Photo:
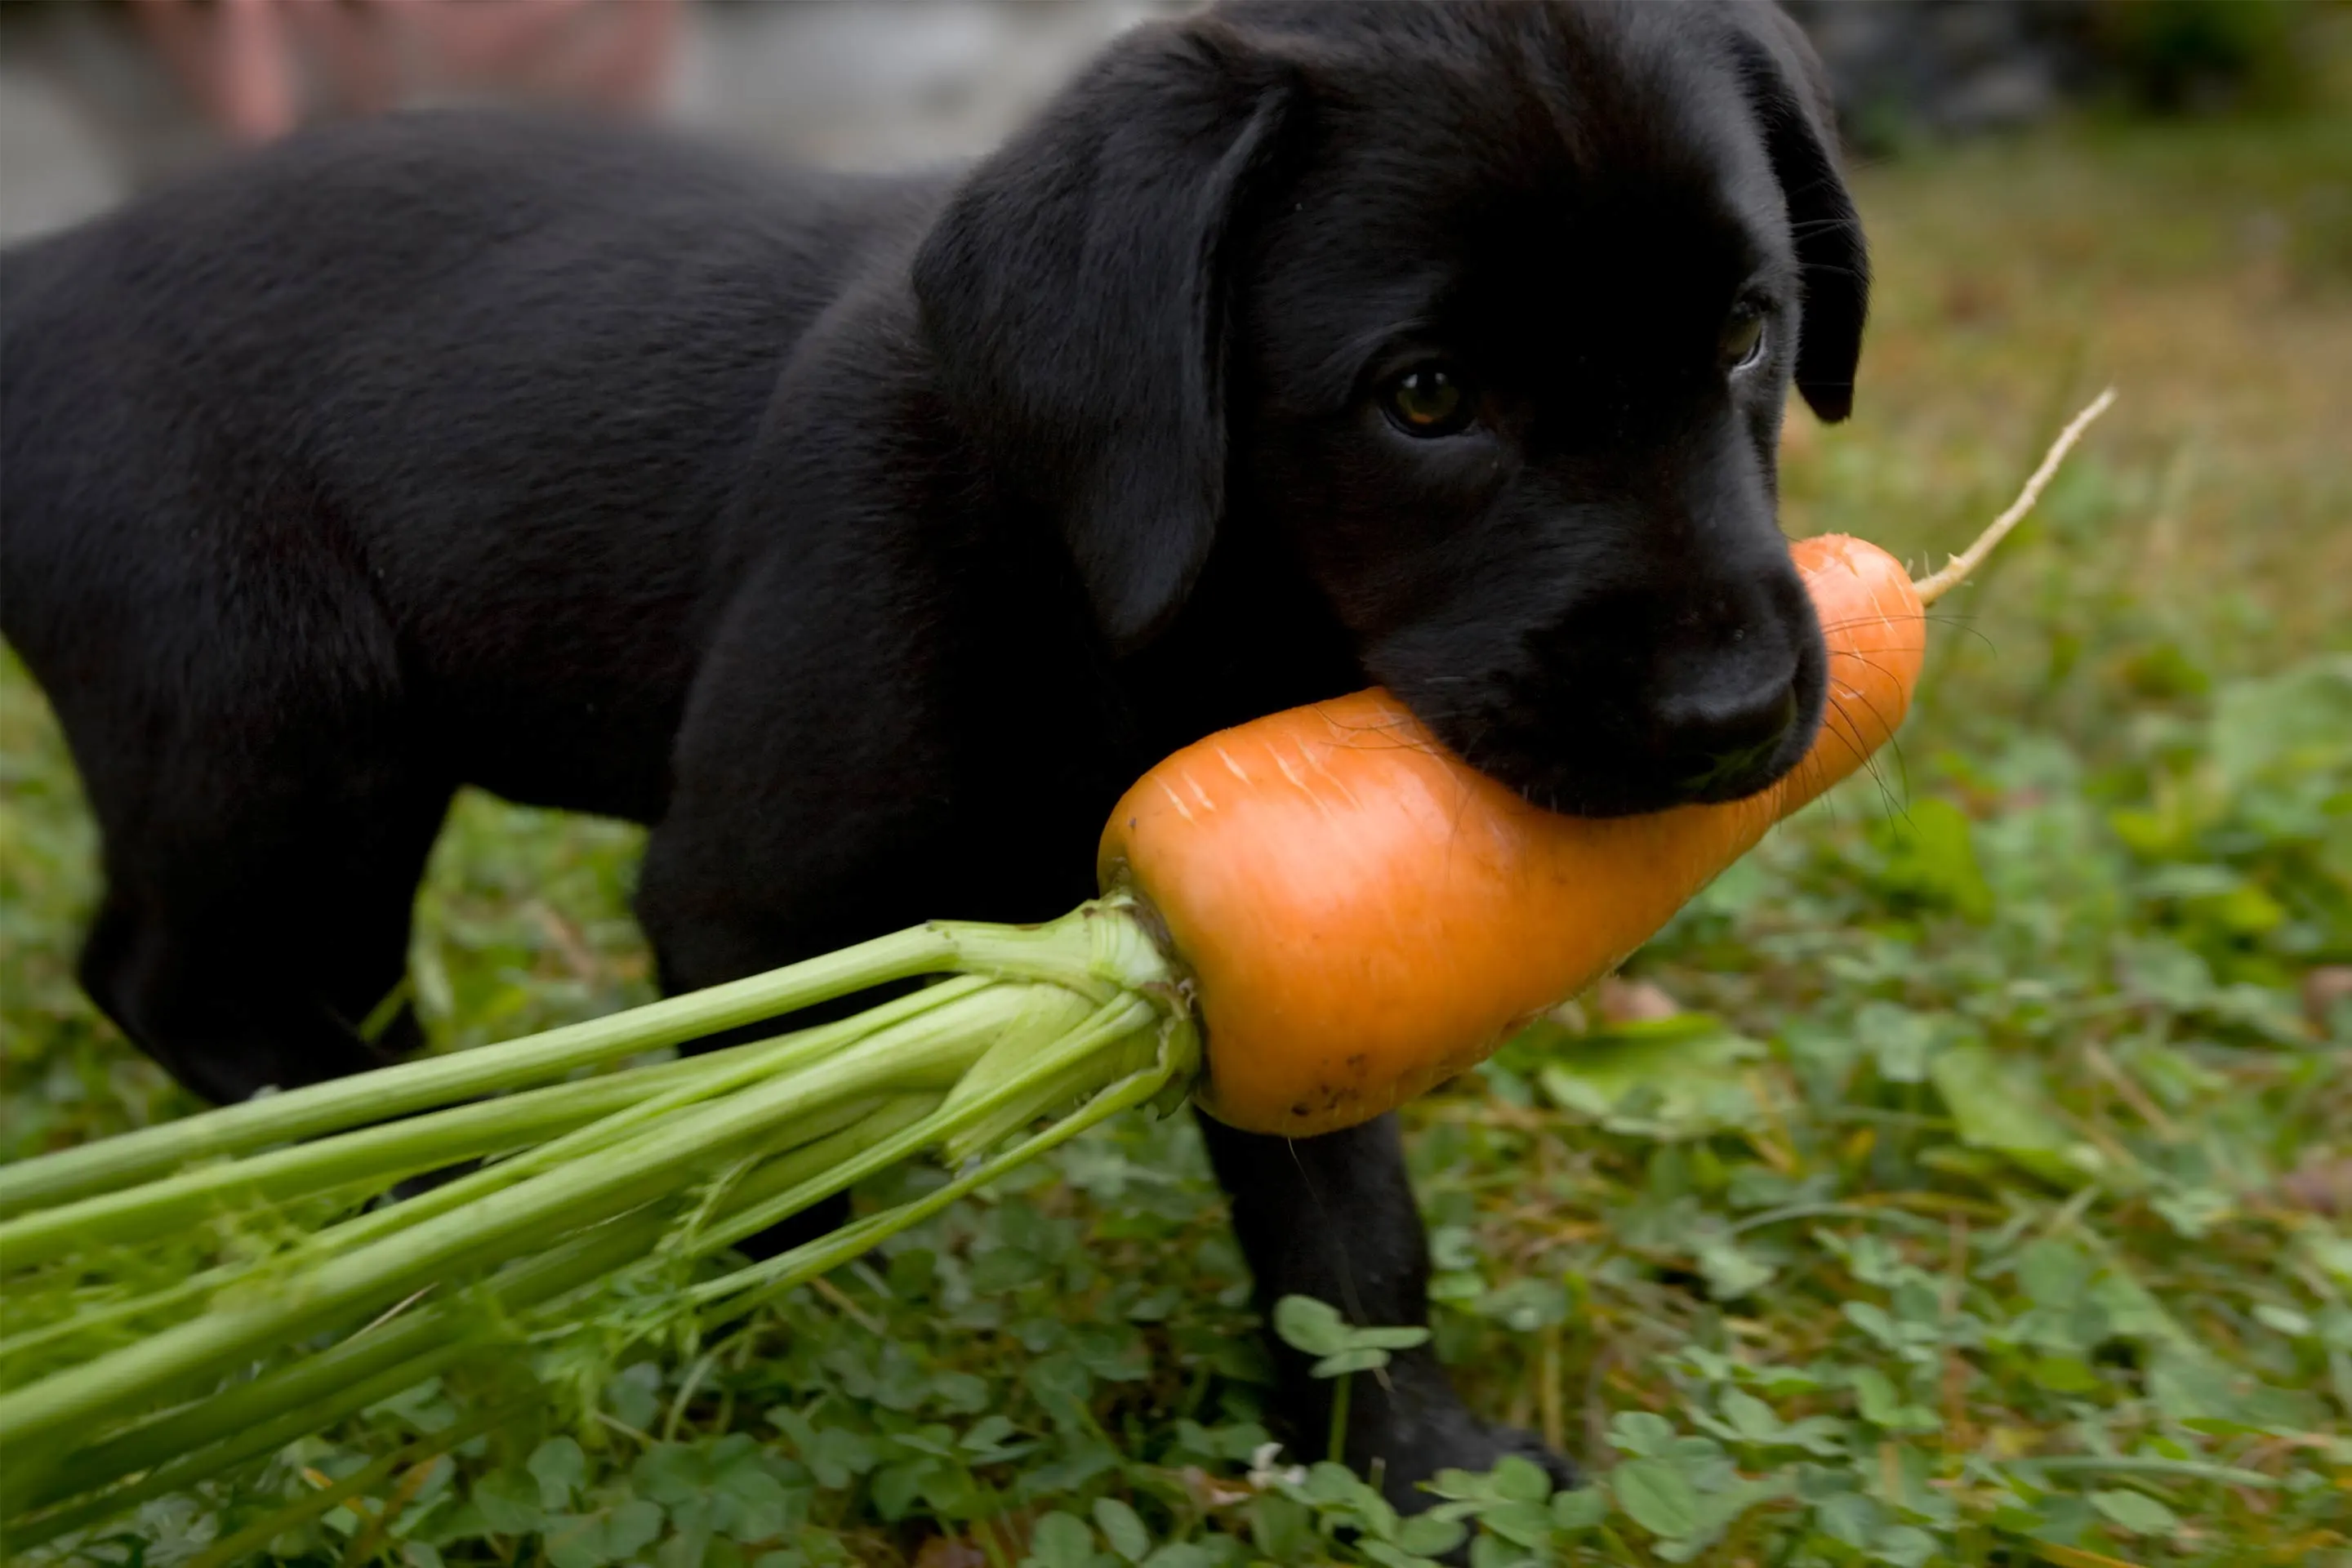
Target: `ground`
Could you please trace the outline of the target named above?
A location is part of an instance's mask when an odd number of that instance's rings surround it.
[[[1536,1428],[1601,1479],[1596,1490],[1549,1499],[1532,1469],[1454,1481],[1477,1563],[2248,1564],[2352,1563],[2352,166],[2342,121],[2126,128],[2084,123],[1859,171],[1883,288],[1851,426],[1791,419],[1785,477],[1790,531],[1855,531],[1932,565],[2000,507],[2065,416],[2110,382],[2121,399],[2002,558],[1937,613],[1923,702],[1884,767],[1775,835],[1635,960],[1633,987],[1537,1032],[1406,1116],[1438,1259],[1438,1341],[1479,1410]],[[593,1415],[513,1426],[371,1485],[358,1502],[253,1539],[255,1521],[455,1421],[486,1395],[478,1378],[424,1387],[226,1488],[151,1505],[93,1560],[599,1563],[1184,1564],[1407,1561],[1458,1531],[1406,1531],[1312,1451],[1265,1459],[1245,1284],[1193,1132],[1184,1121],[1123,1123],[783,1305],[709,1358],[677,1363],[643,1350],[589,1374]],[[647,997],[646,959],[625,910],[637,834],[468,796],[456,812],[422,897],[413,973],[437,1047],[458,1049]],[[75,992],[69,955],[94,890],[93,841],[55,727],[13,662],[0,675],[0,1150],[16,1158],[193,1110]]]

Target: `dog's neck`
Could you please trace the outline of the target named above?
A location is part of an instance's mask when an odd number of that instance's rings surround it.
[[[1318,591],[1270,533],[1235,519],[1170,630],[1122,663],[1120,675],[1145,741],[1163,753],[1212,732],[1282,709],[1343,694],[1368,685],[1349,637]]]

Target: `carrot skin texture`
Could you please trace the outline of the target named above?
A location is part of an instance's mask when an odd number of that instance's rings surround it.
[[[1748,799],[1622,818],[1583,819],[1545,812],[1455,759],[1391,694],[1376,689],[1276,714],[1205,738],[1155,766],[1118,803],[1101,842],[1097,871],[1104,886],[1129,885],[1154,908],[1197,984],[1207,1062],[1195,1099],[1218,1119],[1248,1131],[1306,1137],[1366,1121],[1475,1065],[1519,1026],[1615,968],[1777,821],[1856,771],[1902,722],[1925,648],[1923,609],[1898,562],[1867,542],[1832,534],[1792,547],[1830,646],[1828,714],[1811,751],[1780,783]]]
[[[1859,770],[1901,725],[1918,681],[1926,649],[1926,607],[1901,563],[1874,543],[1834,533],[1796,542],[1790,552],[1815,606],[1829,651],[1829,700],[1821,733],[1798,767],[1759,798],[1775,801],[1774,821],[1791,814]]]

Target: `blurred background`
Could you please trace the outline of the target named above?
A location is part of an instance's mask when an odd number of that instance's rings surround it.
[[[1763,1358],[1879,1357],[1841,1312],[1879,1290],[1843,1252],[1871,1205],[1918,1199],[1931,1269],[1970,1205],[2096,1236],[2099,1268],[2135,1272],[2253,1387],[2317,1388],[2296,1427],[2352,1441],[2351,1242],[2288,1275],[2285,1237],[2352,1207],[2352,5],[2305,0],[1791,0],[1836,77],[1879,285],[1853,421],[1827,430],[1793,405],[1784,437],[1784,523],[1793,535],[1845,529],[1934,564],[2002,507],[2063,419],[2109,383],[2121,398],[1989,571],[1938,608],[1919,706],[1885,767],[1774,835],[1638,958],[1624,1016],[1603,997],[1571,1049],[1514,1048],[1406,1117],[1438,1244],[1441,1342],[1479,1405],[1593,1457],[1611,1410],[1659,1407],[1658,1360],[1741,1299],[1742,1334]],[[671,0],[0,0],[0,238],[72,223],[184,166],[309,119],[461,98],[561,98],[659,116],[784,156],[875,169],[984,151],[1117,30],[1176,5],[1116,3],[735,3]],[[1048,1212],[1066,1272],[1034,1287],[1039,1324],[1083,1310],[1151,1336],[1153,1365],[1183,1368],[1184,1394],[1104,1371],[1093,1409],[1152,1464],[1193,1464],[1206,1428],[1238,1462],[1255,1440],[1244,1288],[1197,1146],[1183,1121],[1106,1129],[1010,1198],[959,1208],[930,1242],[942,1257]],[[454,1049],[648,999],[648,963],[626,908],[639,831],[464,795],[421,893],[411,974],[435,1046]],[[0,1159],[74,1142],[194,1108],[86,1004],[70,965],[96,888],[93,837],[60,737],[20,666],[0,656]],[[2121,1451],[2154,1419],[2102,1350],[2101,1372],[2044,1384],[1990,1364],[1929,1463],[1957,1477],[1988,1430],[2022,1452],[2101,1422]],[[1023,1385],[1058,1328],[1022,1340],[863,1294],[901,1355],[986,1380],[988,1406],[1035,1417]],[[860,1443],[897,1420],[845,1366],[866,1342],[811,1308],[740,1405],[824,1396]],[[2292,1522],[2211,1489],[2172,1496],[2193,1522],[2165,1563],[2333,1562]],[[868,1562],[950,1563],[958,1503],[910,1521],[853,1488],[811,1505]],[[2133,1181],[2064,1206],[2023,1170],[2088,1145]],[[1945,1067],[2003,1051],[2002,1127],[1973,1126]],[[1731,1215],[1801,1199],[1836,1222],[1787,1239]],[[2096,1521],[2050,1511],[2042,1537],[2122,1552]],[[1612,1043],[1653,1067],[1603,1084],[1573,1076]],[[2332,1302],[2341,1341],[2260,1330]],[[1674,1114],[1625,1111],[1644,1073]],[[362,1426],[333,1462],[373,1451]]]
[[[5,0],[0,6],[0,232],[16,236],[83,216],[179,163],[315,119],[454,99],[563,98],[653,112],[793,155],[874,167],[985,150],[1105,37],[1145,16],[1192,8],[1172,0]],[[2324,34],[2342,32],[2341,7],[2313,0],[1791,0],[1836,77],[1850,137],[1870,151],[2042,124],[2079,110],[2201,118],[2311,108],[2332,89]]]

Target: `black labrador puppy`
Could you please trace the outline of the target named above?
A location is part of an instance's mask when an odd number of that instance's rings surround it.
[[[1549,807],[1601,815],[1734,797],[1769,784],[1807,748],[1824,702],[1823,645],[1775,524],[1775,443],[1790,381],[1826,419],[1847,413],[1866,302],[1865,261],[1816,58],[1778,10],[1750,4],[1246,4],[1128,33],[1007,146],[970,170],[882,180],[777,170],[636,131],[486,115],[403,117],[297,138],[0,262],[0,624],[54,701],[103,830],[107,891],[80,963],[88,991],[129,1036],[198,1094],[223,1101],[374,1067],[415,1041],[412,1020],[372,1044],[355,1027],[402,979],[415,882],[457,786],[651,825],[636,905],[668,989],[707,986],[937,915],[1041,920],[1089,895],[1093,841],[1108,805],[1150,762],[1219,726],[1379,681],[1475,764]],[[1421,1322],[1427,1258],[1394,1127],[1388,1121],[1298,1143],[1204,1128],[1262,1301],[1303,1291],[1376,1323]],[[1400,1497],[1440,1465],[1479,1467],[1533,1440],[1472,1417],[1425,1351],[1352,1407],[1348,1451]],[[1323,1390],[1277,1345],[1288,1420],[1319,1435]]]

